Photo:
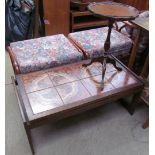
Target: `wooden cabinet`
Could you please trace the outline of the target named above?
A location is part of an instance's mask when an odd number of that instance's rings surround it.
[[[70,0],[43,0],[44,10],[44,15],[45,27],[45,31],[46,35],[50,35],[59,34],[61,33],[67,35],[69,33],[70,21]]]
[[[95,26],[102,26],[107,24],[101,21],[101,20],[94,17],[91,17],[90,13],[88,11],[82,12],[75,12],[71,11],[71,21],[70,18],[70,0],[43,0],[44,10],[45,31],[45,34],[48,35],[60,34],[61,33],[67,35],[70,31],[70,27],[72,32],[78,29],[85,28],[89,28]],[[149,7],[149,0],[113,0],[116,2],[120,2],[126,4],[131,5],[135,7],[140,10],[147,10]],[[78,1],[86,2],[90,2],[95,0],[80,0]],[[73,1],[77,1],[78,0],[71,0]],[[96,1],[98,1],[102,1],[101,0],[97,0]]]
[[[84,12],[78,11],[73,11],[72,9],[71,14],[71,32],[82,30],[86,29],[90,29],[92,28],[105,26],[109,23],[107,21],[103,20],[100,18],[94,16],[88,11],[82,11]]]
[[[70,21],[71,25],[71,32],[83,30],[88,29],[100,27],[107,26],[107,21],[95,16],[87,10],[87,5],[88,7],[89,3],[96,1],[95,2],[107,1],[105,0],[71,0],[71,23]]]

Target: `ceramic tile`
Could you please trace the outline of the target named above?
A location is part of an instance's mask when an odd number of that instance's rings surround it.
[[[48,89],[47,89],[35,92],[28,94],[28,96],[30,103],[32,109],[34,114],[35,114],[49,110],[50,110],[63,105],[63,103],[60,97],[55,88],[50,88]]]
[[[55,85],[62,84],[69,82],[76,81],[76,80],[89,77],[98,75],[102,74],[100,72],[93,64],[87,67],[83,67],[82,64],[73,64],[73,65],[61,68],[60,70],[58,69],[54,70],[50,72],[49,73],[50,77],[54,77],[55,75],[61,79],[59,80],[54,80]],[[67,79],[65,78],[64,80],[64,76],[68,77],[67,78]],[[60,72],[60,73],[56,73],[59,72]],[[60,82],[55,82],[58,81]],[[59,74],[61,73],[61,75]]]
[[[23,81],[27,80],[31,80],[33,76],[34,77],[39,77],[43,75],[44,73],[45,75],[45,71],[36,71],[38,72],[34,72],[23,74],[22,75],[22,79]]]
[[[106,73],[113,71],[116,71],[116,69],[112,64],[108,63],[106,65]],[[97,63],[94,65],[98,68],[96,69],[100,69],[99,70],[102,74],[102,67],[101,63]]]
[[[123,87],[136,83],[136,80],[128,73],[124,71],[120,71],[122,72],[116,71],[118,72],[110,72],[106,74],[106,77],[108,81],[112,83],[113,86],[117,88],[122,87]]]
[[[77,65],[73,65],[67,68],[66,71],[68,74],[73,75],[79,78],[80,79],[93,76],[98,75],[100,74],[99,70],[92,64],[92,65],[85,67],[82,66],[82,64],[75,64]]]
[[[30,74],[29,76],[25,77],[23,81],[25,88],[26,92],[29,93],[31,92],[40,90],[45,89],[50,87],[54,87],[53,86],[52,82],[48,76],[48,74],[34,74],[37,76],[34,76]]]
[[[86,78],[89,77],[99,75],[101,74],[99,70],[92,64],[92,65],[85,67],[84,67],[81,65],[77,67],[75,67],[74,71],[73,71],[76,76],[80,79]]]
[[[102,91],[101,88],[101,84],[102,76],[100,75],[98,76],[96,76],[88,78],[81,80],[81,81],[83,84],[91,94],[92,96],[104,93],[109,91],[113,89],[115,88],[112,86],[110,82],[108,82],[105,78],[104,83],[104,87]]]
[[[90,95],[86,89],[82,84],[80,81],[76,81],[62,85],[56,87],[64,103],[66,104],[82,100],[83,99],[90,97]]]
[[[54,85],[55,86],[71,82],[76,81],[79,79],[73,74],[72,73],[72,69],[69,67],[63,67],[65,68],[58,69],[51,71],[48,73]]]

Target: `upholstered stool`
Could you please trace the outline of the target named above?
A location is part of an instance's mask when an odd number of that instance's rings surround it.
[[[86,53],[92,58],[96,58],[102,56],[104,48],[104,43],[107,36],[108,28],[106,27],[102,27],[104,28],[99,28],[88,30],[78,32],[70,33],[68,36],[68,38],[72,40],[80,49]],[[112,28],[111,39],[111,47],[109,51],[110,52],[114,52],[112,53],[116,56],[127,54],[129,54],[130,51],[132,46],[132,42],[131,39],[117,31],[113,29]]]
[[[10,46],[8,49],[11,59],[14,68],[15,74],[26,73],[36,71],[53,67],[55,67],[66,64],[73,63],[80,61],[83,59],[83,54],[79,52],[81,51],[75,47],[64,35],[60,34],[58,35],[50,36],[34,39],[22,41],[15,42],[10,44]]]

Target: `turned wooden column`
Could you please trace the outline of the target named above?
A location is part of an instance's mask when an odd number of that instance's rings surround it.
[[[106,68],[106,63],[112,63],[117,70],[119,71],[123,70],[121,68],[117,67],[116,62],[113,58],[112,54],[114,53],[111,51],[109,52],[111,44],[110,37],[111,39],[111,34],[114,22],[117,21],[122,21],[131,20],[135,19],[138,15],[139,14],[138,10],[133,7],[119,3],[113,2],[102,2],[100,3],[92,3],[88,5],[88,10],[95,16],[108,20],[108,30],[106,39],[104,43],[104,48],[102,56],[101,56],[97,58],[91,58],[91,62],[82,66],[86,67],[90,65],[94,62],[98,62],[102,64],[102,76],[101,85],[101,89],[103,89],[104,85],[104,79]],[[111,11],[112,10],[114,11]]]

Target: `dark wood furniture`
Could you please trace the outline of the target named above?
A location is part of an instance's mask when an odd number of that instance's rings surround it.
[[[85,29],[89,29],[91,28],[98,27],[107,26],[107,24],[108,24],[106,20],[101,19],[97,17],[95,17],[88,11],[87,7],[90,3],[95,2],[100,2],[105,0],[71,0],[71,12],[70,10],[71,18],[70,22],[71,26],[71,29],[70,27],[71,32],[77,31]]]
[[[111,54],[113,54],[109,52],[110,46],[111,42],[110,44],[111,31],[113,27],[113,24],[117,21],[122,21],[129,20],[127,21],[134,19],[138,16],[138,10],[133,7],[119,3],[111,2],[103,2],[101,3],[95,3],[89,4],[88,9],[93,15],[102,18],[100,19],[104,19],[108,20],[108,28],[109,26],[107,37],[104,44],[103,55],[102,57],[96,58],[92,58],[90,63],[83,65],[86,67],[90,65],[95,62],[100,62],[102,65],[102,76],[101,85],[101,89],[103,89],[104,85],[104,79],[106,68],[106,63],[112,63],[118,71],[122,71],[121,70],[118,66],[117,68],[116,62],[112,59]]]
[[[61,33],[67,36],[69,32],[70,24],[70,0],[43,0],[44,10],[44,15],[45,27],[45,31],[46,35],[48,35],[61,34]]]
[[[71,10],[70,15],[71,13],[71,32],[72,32],[84,29],[88,29],[92,28],[97,27],[107,26],[108,22],[105,20],[103,20],[97,17],[95,17],[88,11],[79,11]]]
[[[141,94],[140,99],[144,102],[147,107],[149,107],[149,82],[150,81],[146,80],[144,88]],[[149,117],[147,118],[146,119],[143,124],[142,126],[145,130],[148,126],[149,128]]]
[[[138,33],[135,39],[133,48],[131,52],[131,54],[128,65],[128,66],[131,70],[133,66],[135,61],[137,51],[138,51],[139,44],[141,33],[144,33],[142,32],[146,33],[147,36],[149,32],[149,18],[136,18],[135,20],[131,21],[130,22],[136,26]],[[148,58],[147,56],[144,67],[142,70],[141,75],[142,77],[144,74],[144,70],[146,70],[146,66],[148,65]]]
[[[138,18],[130,22],[133,24],[137,27],[138,31],[137,37],[135,38],[135,42],[133,47],[129,61],[128,67],[132,69],[136,56],[138,49],[140,39],[141,35],[141,33],[145,33],[149,38],[149,18]],[[148,106],[149,106],[149,81],[148,83],[149,79],[145,80],[145,85],[144,89],[140,95],[140,97],[144,103]],[[148,78],[149,70],[149,51],[148,54],[146,58],[142,69],[140,75],[143,79]],[[147,118],[142,126],[144,129],[148,127],[149,125],[149,118]],[[148,45],[149,47],[149,42]]]
[[[118,72],[111,64],[107,64],[107,68],[105,76],[105,87],[101,92],[100,87],[100,81],[102,77],[102,67],[100,63],[93,64],[87,68],[82,67],[83,62],[75,64],[69,65],[64,66],[52,69],[26,74],[21,74],[16,76],[16,79],[12,78],[20,109],[23,120],[24,125],[29,141],[33,154],[34,150],[31,135],[31,129],[46,123],[50,123],[67,117],[72,116],[85,111],[119,99],[133,94],[135,95],[141,91],[143,87],[142,81],[131,71],[117,59],[115,57],[113,58],[117,61],[117,65],[122,68],[122,72]]]

